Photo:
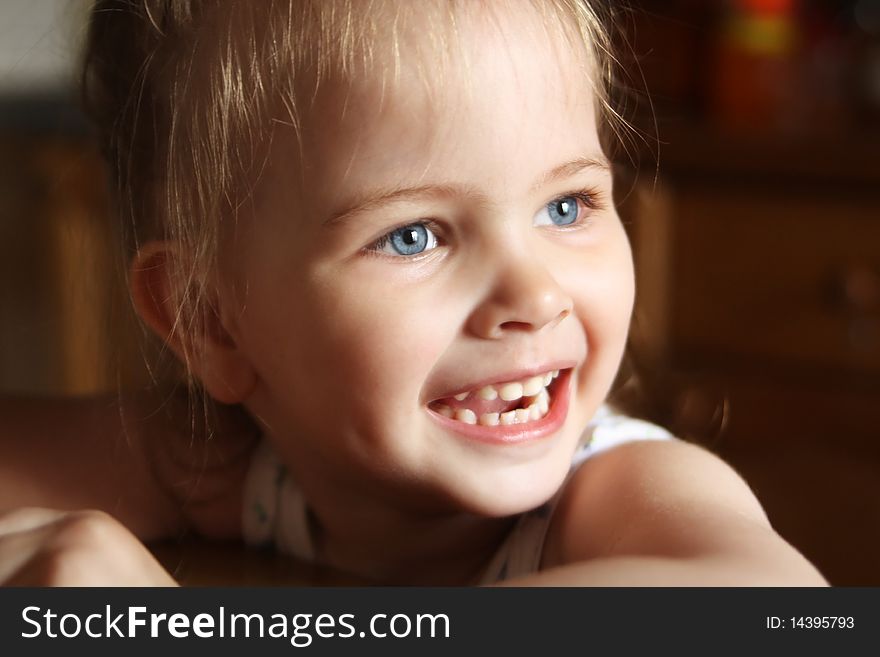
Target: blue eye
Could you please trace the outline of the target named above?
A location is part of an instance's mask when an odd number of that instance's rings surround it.
[[[375,244],[371,246],[369,250],[398,256],[413,256],[437,247],[437,239],[424,221],[407,225],[389,232],[378,240]]]
[[[580,215],[581,211],[580,204],[582,200],[575,196],[569,195],[555,199],[546,205],[545,210],[551,223],[542,222],[538,221],[539,225],[549,225],[566,226],[576,223]]]

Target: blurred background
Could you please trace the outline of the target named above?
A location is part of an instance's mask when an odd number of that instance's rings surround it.
[[[838,585],[880,585],[880,0],[635,0],[622,21],[625,76],[621,93],[637,132],[620,152],[618,195],[634,248],[640,290],[633,333],[633,369],[640,374],[643,412],[720,454],[740,471],[761,499],[775,527]],[[0,393],[87,395],[148,383],[139,335],[118,275],[120,259],[108,210],[102,167],[76,103],[77,46],[85,29],[85,0],[4,0],[0,5]]]

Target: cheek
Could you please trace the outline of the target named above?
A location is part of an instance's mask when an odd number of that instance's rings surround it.
[[[590,258],[590,266],[583,266],[576,278],[577,283],[573,292],[576,313],[586,342],[587,359],[580,371],[577,386],[580,403],[579,410],[584,414],[576,419],[575,425],[583,426],[607,396],[616,376],[625,350],[634,297],[633,271],[627,248]]]
[[[359,390],[353,401],[358,405],[387,409],[392,404],[398,409],[412,406],[417,402],[424,382],[450,341],[449,323],[443,320],[444,312],[429,292],[397,289],[392,286],[350,280],[348,283],[323,288],[321,296],[313,311],[314,323],[310,329],[321,344],[321,353],[314,353],[310,356],[318,365],[330,366],[339,384]]]
[[[625,347],[634,301],[634,273],[628,243],[622,239],[617,247],[598,254],[588,256],[571,279],[575,283],[571,288],[577,314],[586,333],[589,347],[593,352],[606,351],[609,357],[617,359]]]

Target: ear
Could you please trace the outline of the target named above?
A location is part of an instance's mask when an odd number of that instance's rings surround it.
[[[192,333],[188,333],[189,322],[178,320],[180,303],[183,291],[177,282],[181,279],[175,275],[175,263],[179,263],[176,247],[167,241],[153,241],[141,246],[133,260],[129,271],[130,289],[134,306],[142,319],[176,355],[201,383],[210,396],[220,403],[235,404],[245,401],[253,391],[257,378],[250,361],[240,348],[224,324],[220,295],[212,290],[203,301],[201,315]]]

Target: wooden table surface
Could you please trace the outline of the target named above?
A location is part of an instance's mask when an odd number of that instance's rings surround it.
[[[249,548],[239,543],[206,542],[194,538],[149,545],[150,549],[160,562],[182,586],[362,586],[370,583],[356,577],[280,555],[268,550],[260,550]]]

